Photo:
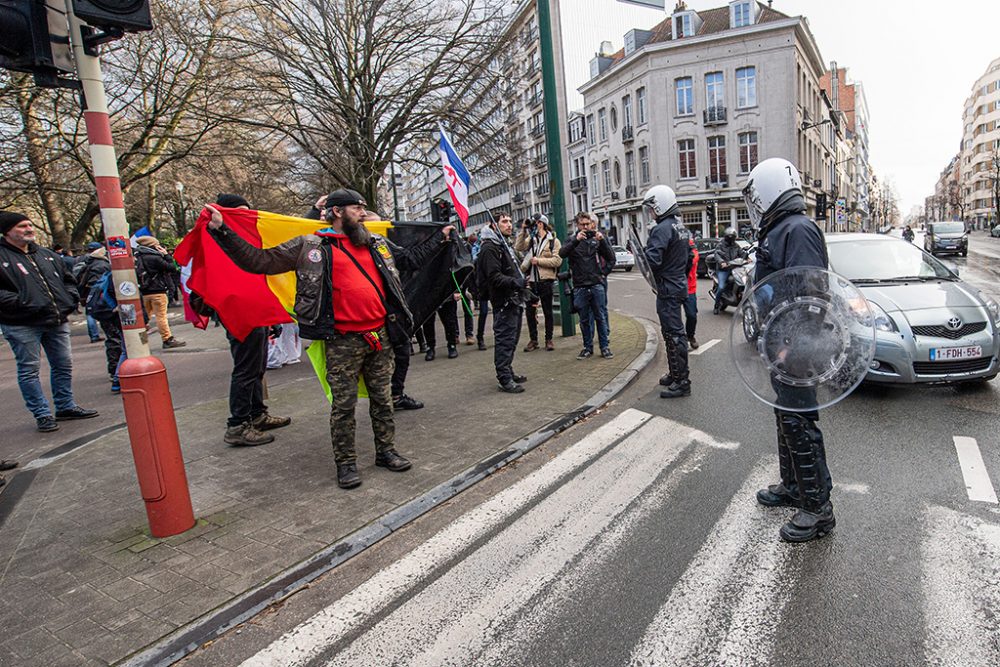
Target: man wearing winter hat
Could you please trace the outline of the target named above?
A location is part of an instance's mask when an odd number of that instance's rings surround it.
[[[360,485],[354,439],[358,378],[363,378],[368,391],[376,451],[375,465],[398,473],[410,469],[411,463],[396,451],[391,384],[394,363],[387,322],[401,323],[406,331],[412,330],[412,318],[403,294],[397,266],[405,270],[416,269],[428,260],[440,243],[446,242],[453,226],[443,228],[444,239],[435,235],[415,247],[404,249],[371,232],[363,225],[367,203],[357,191],[343,189],[332,192],[323,203],[323,219],[331,225],[313,234],[296,237],[280,245],[265,249],[255,248],[225,226],[221,213],[212,205],[205,206],[212,213],[208,225],[211,235],[241,269],[255,274],[280,274],[295,270],[297,275],[295,310],[302,338],[326,341],[327,379],[331,392],[331,436],[337,467],[338,486],[351,489]]]
[[[154,236],[141,236],[136,238],[135,259],[137,277],[144,308],[148,314],[155,315],[158,329],[164,349],[184,347],[186,343],[174,337],[170,328],[167,315],[168,298],[167,294],[173,286],[171,274],[178,271],[166,250]]]
[[[27,408],[35,416],[37,429],[43,432],[58,430],[57,420],[85,419],[98,416],[98,411],[81,408],[75,402],[72,391],[72,366],[68,315],[77,309],[78,293],[69,269],[57,254],[37,244],[33,224],[26,215],[0,210],[0,330],[10,345],[17,364],[18,384]],[[51,370],[50,376],[55,412],[54,417],[43,391],[39,377],[40,357],[43,348]]]

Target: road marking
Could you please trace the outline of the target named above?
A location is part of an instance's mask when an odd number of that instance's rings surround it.
[[[740,446],[740,442],[730,441],[721,441],[717,440],[712,436],[704,432],[697,429],[689,429],[688,436],[694,441],[708,446],[714,448],[729,450],[735,450]]]
[[[327,665],[394,664],[421,666],[490,664],[480,658],[482,652],[508,641],[506,627],[520,619],[563,578],[567,563],[577,562],[640,499],[690,442],[677,423],[661,417],[652,419],[483,545],[330,659]]]
[[[695,356],[700,355],[722,341],[719,339],[713,339],[708,341],[701,344],[697,350],[689,350],[688,354]]]
[[[1000,612],[1000,588],[997,584],[996,565],[1000,560],[1000,526],[940,506],[929,506],[924,513],[925,530],[922,545],[925,632],[924,637],[925,663],[931,665],[978,666],[1000,666],[1000,645],[997,641],[996,619]]]
[[[773,463],[768,457],[760,462],[734,497],[646,630],[642,639],[632,652],[631,665],[762,665],[771,663],[774,637],[783,608],[796,584],[796,573],[788,570],[794,548],[780,542],[775,534],[781,516],[762,508],[753,500],[753,494],[773,478]]]
[[[870,493],[870,489],[869,485],[862,483],[854,483],[837,480],[834,485],[834,488],[839,491],[858,494],[866,495]]]
[[[464,515],[418,547],[410,554],[382,570],[366,582],[275,641],[263,650],[244,662],[245,666],[288,666],[304,664],[319,655],[329,645],[361,625],[365,620],[382,611],[400,596],[421,583],[458,553],[484,537],[542,494],[582,467],[616,441],[633,433],[653,417],[649,414],[630,408],[582,439],[540,469]]]
[[[963,436],[954,436],[953,440],[959,460],[969,499],[975,501],[998,504],[998,499],[983,461],[976,439]]]
[[[632,281],[640,279],[636,276],[620,275],[613,274],[607,277],[611,280],[618,281]]]

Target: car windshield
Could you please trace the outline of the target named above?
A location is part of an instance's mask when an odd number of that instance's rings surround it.
[[[893,241],[878,240],[872,241],[858,240],[836,242],[828,244],[830,264],[832,270],[854,282],[889,282],[903,280],[913,281],[937,279],[951,280],[957,278],[942,263],[911,244],[901,240]]]
[[[943,223],[935,223],[933,226],[934,233],[938,234],[949,233],[947,234],[956,233],[965,233],[965,228],[964,223],[960,222],[947,222]]]

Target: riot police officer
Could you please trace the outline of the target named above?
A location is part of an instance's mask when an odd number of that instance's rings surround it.
[[[758,231],[758,248],[755,281],[759,282],[776,271],[796,267],[814,267],[825,270],[829,264],[823,233],[815,223],[803,213],[806,209],[799,172],[789,161],[774,157],[758,164],[750,173],[743,194],[752,223]],[[804,542],[826,535],[835,527],[835,520],[830,496],[832,481],[826,462],[823,435],[817,424],[819,411],[791,412],[775,408],[778,443],[780,482],[757,492],[758,503],[770,507],[786,506],[797,508],[793,518],[780,529],[780,538],[790,542]],[[772,380],[782,405],[815,405],[815,389],[789,387]]]
[[[661,398],[673,398],[689,396],[691,392],[688,368],[688,340],[681,313],[688,294],[687,275],[692,265],[694,254],[690,241],[690,233],[677,217],[678,209],[676,194],[669,186],[655,185],[646,192],[642,204],[647,221],[654,222],[645,250],[646,259],[655,280],[657,294],[656,307],[666,348],[669,371],[659,382],[666,388],[660,392]]]

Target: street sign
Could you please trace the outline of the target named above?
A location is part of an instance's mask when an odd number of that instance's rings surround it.
[[[846,204],[846,200],[843,198],[838,198],[836,201],[835,221],[838,226],[843,226],[847,223]]]

